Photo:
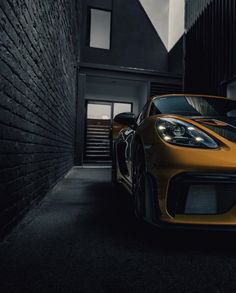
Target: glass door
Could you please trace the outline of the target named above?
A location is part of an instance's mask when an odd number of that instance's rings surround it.
[[[110,132],[114,117],[118,114],[124,112],[132,112],[132,103],[112,102],[88,101],[86,107],[87,111],[86,118],[85,139],[84,152],[84,163],[91,164],[111,164],[111,132]],[[120,129],[119,125],[116,126]]]
[[[108,103],[88,101],[87,106],[86,128],[85,133],[85,137],[84,162],[87,163],[98,164],[109,163],[111,159],[110,140],[110,131],[112,115],[112,103]]]
[[[132,112],[132,104],[130,103],[121,103],[115,102],[117,103],[113,103],[113,120],[114,118],[117,114],[119,114],[123,112]]]
[[[87,120],[91,120],[91,123],[100,123],[105,124],[110,122],[111,121],[112,105],[110,104],[106,104],[102,103],[96,104],[97,103],[88,102],[87,107]]]

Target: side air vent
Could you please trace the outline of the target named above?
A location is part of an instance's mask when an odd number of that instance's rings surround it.
[[[151,82],[150,94],[151,96],[167,94],[175,94],[182,93],[182,85],[180,84],[168,84],[153,82]]]

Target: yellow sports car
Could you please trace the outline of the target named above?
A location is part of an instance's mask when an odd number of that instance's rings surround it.
[[[133,196],[135,216],[162,227],[179,227],[224,229],[236,227],[236,101],[227,98],[211,96],[183,95],[169,95],[153,97],[146,104],[138,117],[131,113],[121,113],[115,117],[115,122],[124,125],[129,126],[120,130],[119,134],[115,140],[113,154],[113,180],[122,183]]]

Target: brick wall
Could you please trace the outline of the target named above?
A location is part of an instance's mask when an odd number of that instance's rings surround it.
[[[0,7],[0,230],[4,231],[21,215],[26,211],[30,204],[44,195],[73,165],[74,145],[75,112],[76,104],[76,79],[77,39],[76,22],[76,5],[74,0],[0,0]]]

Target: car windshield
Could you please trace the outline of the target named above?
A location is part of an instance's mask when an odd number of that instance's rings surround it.
[[[165,114],[175,114],[185,116],[196,116],[217,117],[221,116],[232,117],[236,117],[236,101],[228,99],[210,97],[198,96],[169,96],[154,100],[152,104],[150,115]]]

